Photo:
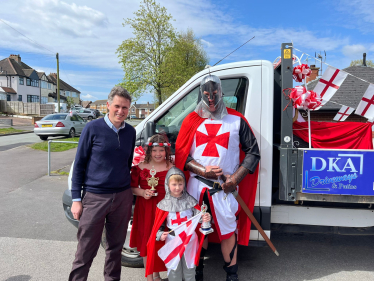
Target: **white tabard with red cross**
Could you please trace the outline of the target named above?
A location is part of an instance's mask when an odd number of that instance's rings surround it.
[[[222,168],[224,174],[232,174],[238,169],[240,162],[240,141],[239,134],[241,117],[233,115],[227,115],[221,120],[206,119],[198,128],[195,134],[193,143],[190,150],[190,154],[196,161],[204,166],[218,166]],[[229,194],[225,200],[226,193],[222,192],[217,192],[210,198],[213,218],[216,229],[221,240],[229,238],[236,229],[236,214],[238,211],[238,203],[232,194]],[[202,204],[204,190],[210,187],[193,177],[197,174],[190,172],[191,176],[188,183],[187,189],[190,194]],[[223,181],[219,180],[220,184]]]
[[[169,212],[167,216],[166,222],[166,226],[171,230],[175,228],[185,222],[189,219],[193,217],[193,213],[192,209],[188,209],[180,212]],[[192,268],[196,265],[194,263],[195,261],[195,253],[197,252],[198,246],[198,238],[195,232],[194,232],[189,242],[186,247],[184,254],[186,262],[186,264],[188,268]],[[167,243],[175,238],[176,237],[169,234],[164,242]]]

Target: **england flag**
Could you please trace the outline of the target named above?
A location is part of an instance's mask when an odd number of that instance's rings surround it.
[[[163,260],[168,270],[168,274],[172,270],[176,270],[179,263],[184,253],[186,262],[188,268],[193,268],[195,264],[196,253],[198,249],[198,238],[195,232],[197,226],[201,217],[201,214],[198,214],[189,220],[172,230],[174,231],[175,237],[166,243],[158,252],[159,257]]]
[[[369,119],[374,119],[374,86],[373,84],[369,84],[369,86],[359,104],[357,107],[356,111],[355,113],[359,115],[363,116]]]
[[[343,82],[346,78],[348,74],[348,73],[345,72],[330,66],[326,69],[326,70],[314,89],[315,92],[320,95],[322,105],[326,104],[336,92],[340,87]]]
[[[338,121],[345,121],[350,114],[354,111],[354,108],[353,108],[346,106],[342,106],[342,107],[333,119],[333,120]]]

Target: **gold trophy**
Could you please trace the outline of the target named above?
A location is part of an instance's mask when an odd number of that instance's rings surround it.
[[[157,196],[159,194],[155,191],[157,191],[154,187],[158,185],[159,178],[157,177],[153,177],[156,175],[156,171],[153,167],[150,171],[151,178],[147,178],[148,185],[152,188],[150,189],[153,193],[153,196]]]
[[[207,235],[213,232],[215,232],[214,231],[211,226],[210,221],[206,222],[202,222],[200,230],[200,232],[204,234],[205,235]],[[203,201],[203,205],[201,206],[201,210],[203,214],[201,215],[204,215],[207,211],[208,207]]]

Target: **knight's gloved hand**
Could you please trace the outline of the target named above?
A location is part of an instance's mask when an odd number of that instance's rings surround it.
[[[185,164],[185,169],[194,173],[207,179],[218,179],[218,177],[222,175],[222,169],[218,166],[209,166],[205,167],[194,160],[192,160]]]
[[[225,193],[230,193],[236,190],[237,183],[236,182],[234,178],[230,175],[225,175],[226,180],[225,181],[221,186]]]
[[[220,177],[225,181],[221,186],[223,190],[224,188],[224,192],[227,193],[233,192],[236,188],[236,187],[243,179],[249,172],[250,171],[242,166],[240,166],[236,172],[230,176],[231,175],[227,175]]]

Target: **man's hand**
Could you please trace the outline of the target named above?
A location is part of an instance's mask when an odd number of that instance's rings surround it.
[[[165,241],[166,238],[168,234],[168,232],[165,232],[161,235],[160,240],[161,241]]]
[[[242,166],[240,166],[236,172],[234,174],[230,175],[225,175],[221,177],[225,182],[221,186],[225,193],[229,193],[234,191],[236,190],[236,186],[240,183],[249,172],[250,171]]]
[[[218,166],[207,166],[205,167],[197,162],[196,160],[191,160],[193,161],[189,161],[185,166],[185,169],[194,173],[207,179],[217,179],[223,174],[222,169]]]
[[[72,208],[71,206],[71,211],[73,215],[74,219],[79,220],[83,210],[82,202],[80,201],[73,201]]]
[[[206,166],[205,169],[205,178],[214,179],[218,179],[223,173],[222,169],[218,166]]]
[[[225,175],[225,181],[221,186],[225,193],[230,193],[236,190],[237,183],[231,175]]]

